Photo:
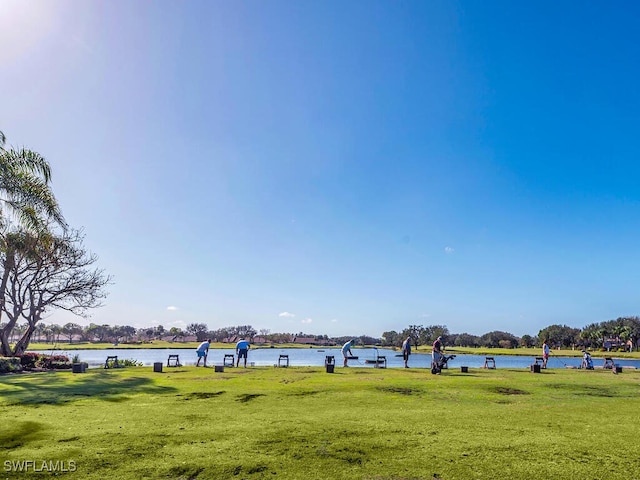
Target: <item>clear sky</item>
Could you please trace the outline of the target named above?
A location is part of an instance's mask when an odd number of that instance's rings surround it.
[[[202,321],[213,329],[243,323],[280,332],[376,336],[414,324],[446,324],[452,332],[479,334],[494,330],[531,335],[554,322],[575,327],[640,313],[640,3],[587,1],[192,1],[0,1],[0,126],[11,146],[26,146],[42,154],[52,164],[54,189],[68,223],[85,231],[85,244],[114,279],[106,305],[81,323],[179,326]],[[55,312],[47,321],[63,323],[74,318]]]

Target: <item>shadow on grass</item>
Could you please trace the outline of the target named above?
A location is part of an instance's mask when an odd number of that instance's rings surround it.
[[[391,393],[405,395],[418,395],[424,393],[423,389],[418,389],[406,387],[397,387],[392,386],[388,387],[378,387],[379,390],[387,393]]]
[[[5,449],[9,450],[20,447],[32,441],[40,438],[43,425],[40,423],[32,421],[26,421],[24,422],[18,422],[5,424],[0,434],[0,450]]]
[[[248,402],[254,399],[265,395],[263,394],[243,394],[237,396],[236,399],[237,402],[244,403]]]
[[[498,387],[492,387],[490,390],[496,393],[504,395],[528,395],[531,393],[526,391],[514,388],[508,387],[496,386]]]
[[[97,372],[78,376],[68,377],[55,374],[43,374],[24,376],[15,376],[2,383],[15,388],[3,391],[0,395],[6,405],[38,405],[47,404],[56,405],[89,398],[93,398],[111,402],[122,402],[128,399],[127,394],[163,394],[178,391],[173,387],[156,385],[153,379],[142,377],[123,377],[113,375],[106,371]]]
[[[225,393],[225,391],[219,391],[215,392],[193,392],[188,394],[182,395],[176,395],[179,396],[183,396],[184,400],[201,399],[207,399],[214,398],[221,395]]]
[[[623,398],[629,396],[634,397],[637,395],[637,391],[630,395],[625,394],[622,390],[623,389],[612,386],[602,386],[578,384],[554,384],[549,386],[549,388],[557,390],[563,390],[574,395],[583,396],[588,396],[612,398],[617,397]]]

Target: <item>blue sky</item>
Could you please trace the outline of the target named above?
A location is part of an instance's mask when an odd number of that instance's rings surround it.
[[[281,332],[376,336],[414,324],[445,324],[451,332],[481,334],[495,329],[530,335],[555,322],[576,327],[640,312],[639,233],[640,180],[639,5],[635,2],[567,2],[183,1],[0,1],[0,105],[0,127],[11,145],[28,147],[44,155],[53,167],[53,187],[69,224],[86,232],[85,244],[114,279],[106,305],[82,323],[179,326],[202,321],[213,329],[242,323]],[[47,320],[62,323],[74,319],[57,311]]]

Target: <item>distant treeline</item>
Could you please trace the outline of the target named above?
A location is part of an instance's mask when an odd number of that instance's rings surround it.
[[[443,325],[434,325],[425,327],[421,325],[411,325],[401,332],[389,331],[382,334],[382,345],[395,346],[400,345],[405,338],[411,337],[415,345],[430,345],[438,336],[442,336],[445,345],[465,347],[506,348],[531,347],[540,347],[545,340],[553,347],[573,348],[577,347],[610,349],[615,348],[629,350],[638,348],[640,339],[640,316],[620,317],[616,319],[588,325],[581,329],[557,324],[548,326],[539,331],[537,335],[525,335],[519,337],[507,332],[499,331],[492,331],[479,336],[466,333],[450,333],[447,327]]]
[[[467,333],[450,333],[446,325],[411,325],[401,331],[386,331],[378,338],[365,335],[332,337],[302,333],[272,333],[267,329],[256,330],[250,325],[240,325],[211,330],[203,323],[190,323],[184,330],[176,327],[165,329],[162,325],[143,328],[91,324],[87,326],[71,323],[63,325],[39,323],[34,333],[33,340],[43,342],[100,342],[121,343],[165,340],[177,342],[200,341],[209,338],[216,342],[234,342],[241,338],[248,338],[254,343],[296,343],[318,345],[339,345],[354,338],[357,344],[397,347],[409,336],[415,348],[431,344],[440,335],[446,346],[500,348],[539,347],[545,340],[553,347],[573,348],[577,347],[600,348],[637,349],[640,338],[640,317],[634,316],[590,324],[581,329],[560,325],[551,325],[539,331],[537,335],[525,335],[519,337],[507,332],[493,331],[479,336]],[[12,333],[14,338],[19,338],[28,325],[17,325]]]

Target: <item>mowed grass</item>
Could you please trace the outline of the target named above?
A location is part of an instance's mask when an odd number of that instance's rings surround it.
[[[327,374],[322,367],[228,369],[219,374],[208,368],[182,367],[155,374],[149,366],[114,370],[91,370],[86,374],[50,373],[0,376],[0,468],[5,468],[0,478],[19,479],[51,475],[45,472],[6,472],[7,461],[74,461],[78,471],[58,474],[64,478],[103,479],[360,479],[383,480],[420,479],[640,479],[640,371],[629,370],[614,376],[611,371],[549,370],[537,375],[521,370],[471,370],[467,375],[453,369],[437,376],[424,369],[337,368],[335,374]]]

